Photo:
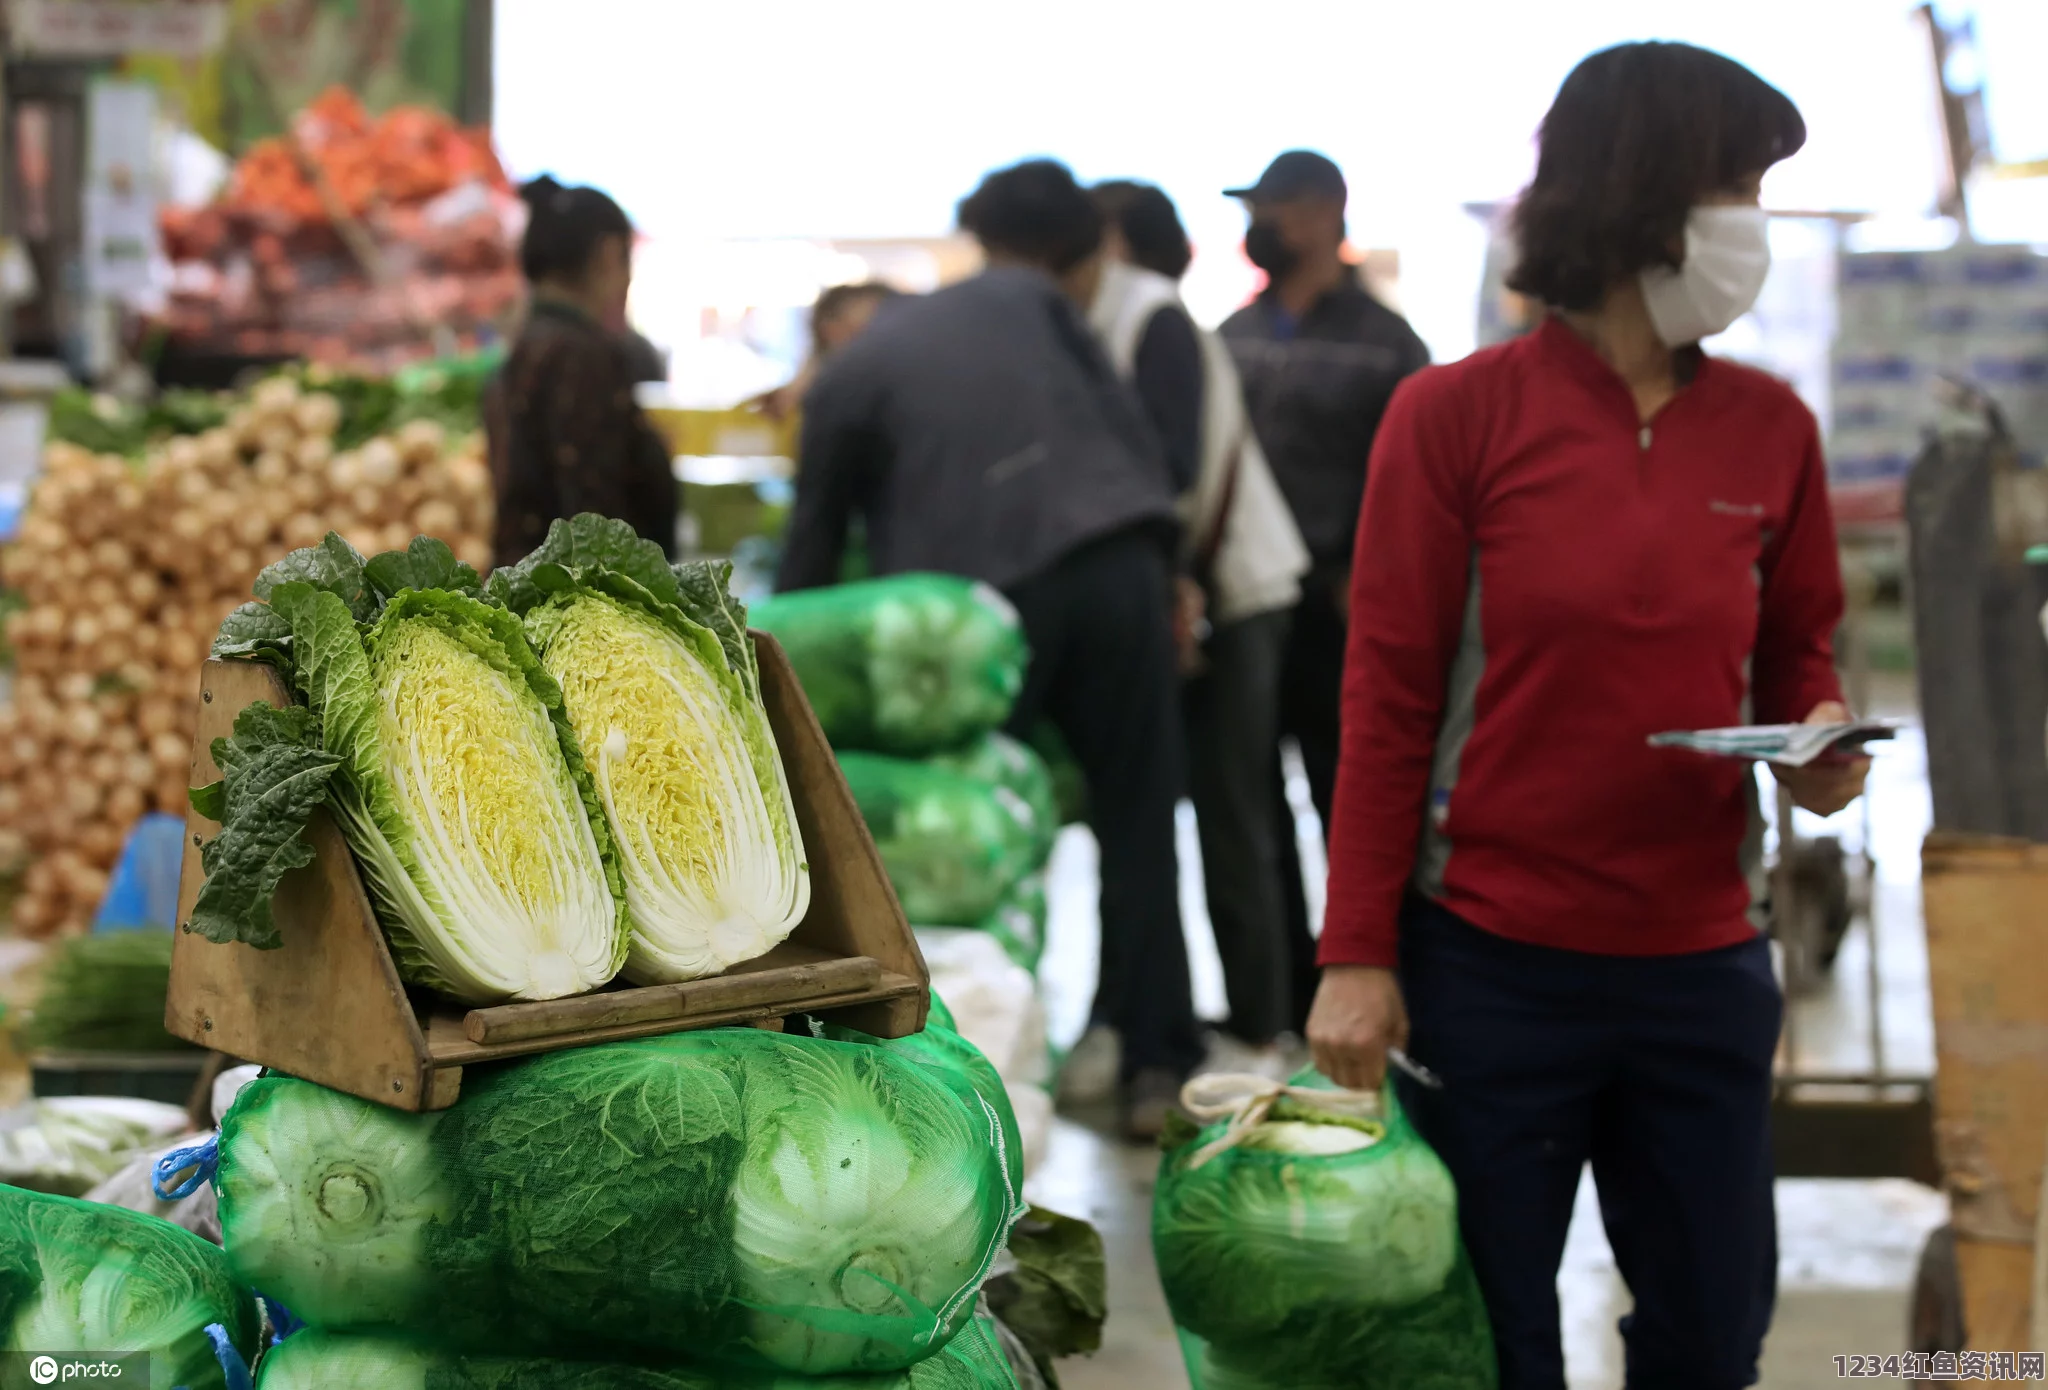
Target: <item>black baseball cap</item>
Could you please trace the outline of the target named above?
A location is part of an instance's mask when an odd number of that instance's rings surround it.
[[[1306,150],[1292,150],[1276,157],[1253,186],[1225,190],[1225,195],[1254,203],[1292,201],[1310,197],[1346,201],[1348,194],[1347,185],[1338,165],[1324,155]]]

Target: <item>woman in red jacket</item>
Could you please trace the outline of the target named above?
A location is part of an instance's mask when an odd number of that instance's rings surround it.
[[[1804,143],[1804,124],[1788,98],[1733,61],[1686,45],[1643,42],[1593,54],[1567,78],[1543,124],[1537,174],[1518,205],[1515,288],[1550,307],[1530,336],[1415,375],[1395,395],[1375,444],[1358,536],[1320,989],[1308,1029],[1319,1067],[1342,1085],[1377,1085],[1388,1047],[1407,1045],[1446,1085],[1402,1094],[1458,1180],[1464,1233],[1494,1322],[1504,1390],[1563,1390],[1555,1279],[1580,1173],[1591,1162],[1608,1236],[1635,1303],[1624,1323],[1630,1386],[1729,1390],[1752,1383],[1773,1299],[1776,1263],[1768,1112],[1782,1002],[1758,923],[1760,825],[1749,766],[1647,745],[1662,730],[1843,717],[1830,642],[1841,611],[1838,559],[1815,420],[1783,382],[1699,351],[1754,303],[1768,266],[1761,175]],[[1861,762],[1780,774],[1802,807],[1832,814],[1861,791]]]

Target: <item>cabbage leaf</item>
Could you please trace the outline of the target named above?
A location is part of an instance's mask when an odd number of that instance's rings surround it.
[[[313,810],[327,800],[342,759],[321,746],[319,724],[310,710],[253,704],[238,713],[231,738],[215,739],[211,751],[224,779],[192,792],[194,808],[223,827],[200,851],[206,877],[185,928],[217,942],[239,941],[268,950],[282,944],[271,910],[271,898],[284,873],[311,863],[315,852],[302,833]]]

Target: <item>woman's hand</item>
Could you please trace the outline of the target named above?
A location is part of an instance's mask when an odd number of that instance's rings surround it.
[[[1405,1046],[1408,1034],[1408,1020],[1401,991],[1393,970],[1362,966],[1331,966],[1325,970],[1308,1019],[1308,1039],[1317,1069],[1337,1085],[1358,1090],[1378,1090],[1384,1076],[1388,1048]]]
[[[1845,758],[1824,756],[1802,768],[1773,767],[1773,774],[1799,807],[1819,816],[1829,816],[1845,808],[1862,793],[1870,761],[1868,757]],[[1816,707],[1803,722],[1809,724],[1841,723],[1849,720],[1847,708],[1838,701],[1827,701]]]

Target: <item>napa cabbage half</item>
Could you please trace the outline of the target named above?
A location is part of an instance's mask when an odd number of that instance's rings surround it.
[[[474,572],[438,563],[445,547],[431,541],[363,563],[336,536],[319,547],[293,554],[258,581],[260,604],[248,605],[224,625],[215,655],[263,658],[287,667],[310,708],[311,720],[251,719],[246,747],[223,743],[225,781],[195,794],[195,805],[224,824],[193,924],[211,936],[267,944],[258,930],[238,936],[232,907],[264,918],[279,862],[311,853],[289,842],[316,799],[303,796],[282,815],[278,799],[322,770],[290,738],[309,740],[337,763],[324,794],[359,862],[403,976],[467,1002],[552,999],[597,988],[614,977],[625,955],[624,908],[604,819],[555,683],[540,666],[516,617],[477,597]],[[446,581],[455,588],[408,588],[403,583]],[[275,767],[275,787],[257,775]]]
[[[758,671],[741,608],[727,592],[725,567],[668,567],[659,549],[619,523],[583,516],[557,525],[542,548],[493,582],[493,594],[526,616],[526,629],[549,677],[559,684],[567,717],[586,756],[620,864],[631,931],[625,975],[643,983],[699,978],[764,954],[785,938],[809,908],[810,881],[787,780],[760,697]]]

